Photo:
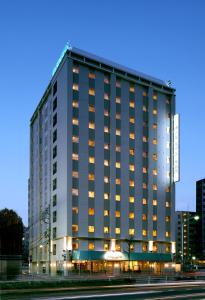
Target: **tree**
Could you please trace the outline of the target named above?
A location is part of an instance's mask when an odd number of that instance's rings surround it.
[[[22,220],[15,211],[6,208],[2,210],[0,210],[0,255],[22,255],[22,248],[23,228],[23,224]]]

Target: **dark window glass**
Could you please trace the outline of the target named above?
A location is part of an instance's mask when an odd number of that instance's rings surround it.
[[[53,96],[56,94],[57,90],[57,80],[54,84],[53,89]]]
[[[56,97],[53,101],[53,112],[57,107],[57,99]]]
[[[57,155],[57,147],[56,145],[53,149],[53,157],[54,159]]]
[[[57,171],[57,163],[56,161],[53,165],[53,176]]]
[[[53,244],[53,255],[56,255],[56,244]]]
[[[57,123],[57,112],[53,117],[53,128]]]
[[[57,139],[57,131],[56,129],[53,133],[53,144]]]
[[[53,206],[56,206],[57,202],[57,195],[53,195]]]
[[[53,239],[57,238],[56,237],[56,227],[54,227],[53,230]]]
[[[56,222],[57,220],[57,211],[53,211],[53,222]]]
[[[53,179],[53,190],[56,190],[57,186],[57,179],[55,179],[57,178]]]

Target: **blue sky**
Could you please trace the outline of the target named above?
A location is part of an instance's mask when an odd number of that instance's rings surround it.
[[[204,74],[205,66],[205,1],[195,0],[168,1],[156,0],[141,1],[137,0],[98,0],[77,0],[73,1],[57,0],[14,1],[2,0],[0,4],[0,98],[1,107],[0,128],[1,143],[0,152],[0,188],[1,192],[0,201],[0,208],[6,207],[15,209],[27,224],[27,182],[29,174],[29,120],[51,77],[52,70],[66,42],[71,41],[72,45],[162,79],[171,79],[177,90],[177,110],[181,115],[181,181],[177,186],[177,209],[195,209],[195,181],[205,177],[205,158],[204,154],[205,144],[204,132],[205,118],[205,96],[204,92],[205,78]]]

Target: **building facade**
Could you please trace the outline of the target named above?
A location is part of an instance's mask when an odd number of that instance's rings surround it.
[[[205,179],[202,179],[196,182],[196,213],[199,217],[199,219],[197,227],[197,233],[198,231],[197,238],[197,258],[203,261],[205,260]]]
[[[175,251],[175,183],[178,179],[178,123],[175,124],[175,90],[162,81],[129,69],[75,48],[66,48],[54,70],[52,78],[42,98],[31,119],[30,126],[30,169],[29,190],[30,266],[32,272],[65,272],[69,269],[76,270],[105,271],[150,270],[159,271],[172,264],[172,255]]]

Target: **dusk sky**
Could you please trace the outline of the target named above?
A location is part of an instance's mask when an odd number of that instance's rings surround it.
[[[27,186],[29,174],[29,120],[51,78],[52,70],[66,42],[70,41],[73,46],[103,57],[164,80],[171,80],[176,90],[177,111],[181,116],[181,182],[177,184],[176,209],[195,209],[195,181],[205,177],[205,95],[204,91],[205,81],[205,1],[201,0],[190,1],[186,0],[177,1],[151,0],[144,1],[132,0],[83,0],[79,1],[51,0],[20,1],[0,0],[0,96],[1,106],[0,129],[1,142],[0,153],[0,185],[1,191],[0,208],[8,207],[16,210],[27,224],[28,195]]]

